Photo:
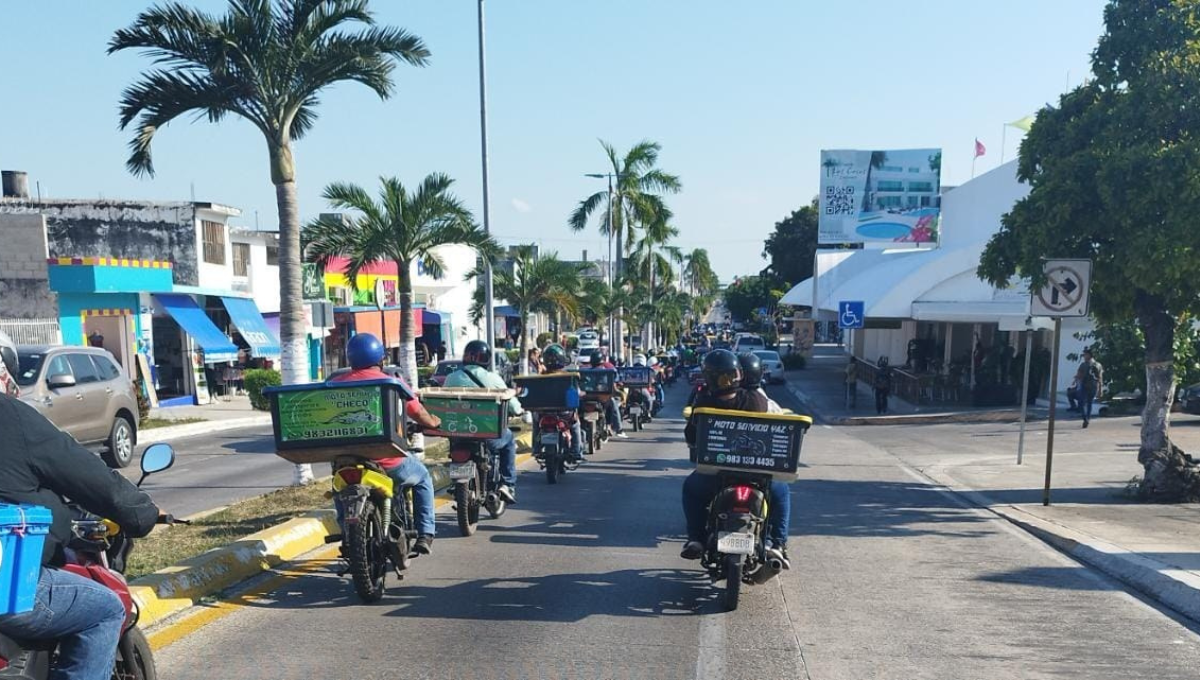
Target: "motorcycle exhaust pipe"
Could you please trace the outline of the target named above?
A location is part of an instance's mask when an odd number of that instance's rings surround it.
[[[767,561],[767,566],[771,569],[777,572],[782,571],[784,565],[781,559],[776,558],[772,558]]]

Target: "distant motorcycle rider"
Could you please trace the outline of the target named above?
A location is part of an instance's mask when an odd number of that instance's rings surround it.
[[[628,435],[624,433],[620,411],[619,397],[615,395],[611,398],[603,401],[606,421],[616,437],[626,439]],[[601,353],[597,352],[591,356],[591,368],[615,370],[615,366]]]
[[[542,354],[543,374],[565,373],[570,363],[569,357],[561,345],[553,344],[544,349]],[[570,453],[575,463],[583,462],[582,447],[582,430],[578,416],[571,418],[571,449]]]
[[[743,389],[739,358],[730,351],[721,349],[710,352],[705,356],[703,365],[705,389],[694,402],[694,408],[710,408],[765,413],[768,409],[767,399],[760,392]],[[720,489],[720,478],[716,475],[693,471],[685,480],[682,491],[683,508],[687,527],[687,539],[680,556],[689,560],[700,559],[705,551],[706,509]],[[770,487],[770,515],[768,519],[766,552],[769,557],[778,558],[785,568],[791,568],[786,552],[791,508],[790,491],[786,483],[772,480]],[[696,429],[693,414],[685,428],[685,438],[690,448],[695,445]]]
[[[458,387],[503,390],[507,389],[507,384],[499,374],[490,370],[492,350],[488,343],[481,340],[473,340],[464,347],[462,368],[446,376],[444,387]],[[516,500],[515,492],[517,480],[516,461],[516,442],[512,431],[506,428],[501,437],[484,442],[484,446],[499,457],[499,471],[502,485],[496,492],[505,500],[512,503]],[[508,401],[508,415],[513,418],[523,415],[524,411],[518,399],[514,397]]]
[[[742,380],[741,385],[743,389],[759,392],[766,401],[768,406],[767,413],[781,414],[785,411],[780,405],[768,396],[762,386],[763,371],[760,357],[752,352],[745,352],[739,355],[739,362],[742,374]]]

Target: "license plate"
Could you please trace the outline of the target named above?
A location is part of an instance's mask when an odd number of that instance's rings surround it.
[[[754,538],[753,534],[745,533],[720,533],[718,536],[717,551],[724,554],[745,555],[751,554],[754,550]]]
[[[643,412],[641,407],[637,406],[631,406],[630,409],[630,415],[642,415]]]
[[[557,446],[559,442],[559,435],[551,433],[547,433],[541,435],[540,441],[542,445],[547,446]]]
[[[476,468],[472,461],[467,463],[451,463],[448,467],[448,475],[453,480],[472,479],[475,475]]]
[[[584,419],[591,422],[599,421],[599,413],[595,412],[588,412],[584,414]]]

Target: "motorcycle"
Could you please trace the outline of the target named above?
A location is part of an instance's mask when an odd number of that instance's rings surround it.
[[[581,429],[586,443],[585,454],[591,455],[600,450],[610,435],[606,417],[605,404],[602,398],[598,395],[586,395],[580,408],[581,418]]]
[[[489,451],[484,442],[476,439],[450,439],[448,475],[455,487],[454,498],[458,526],[463,536],[470,536],[474,534],[478,524],[481,509],[486,509],[493,520],[503,515],[507,507],[507,501],[499,495],[499,490],[503,483],[500,476],[500,467],[497,453]]]
[[[124,605],[126,613],[123,630],[118,642],[116,662],[112,672],[112,680],[151,680],[157,677],[152,650],[144,634],[138,626],[139,610],[131,595],[123,573],[134,542],[115,522],[80,512],[81,518],[72,521],[73,536],[65,550],[67,562],[62,569],[99,583],[113,591]],[[58,640],[26,641],[12,639],[0,633],[0,679],[47,680],[56,662]],[[168,444],[160,443],[149,447],[142,453],[142,474],[138,487],[149,475],[169,469],[175,461],[175,452]],[[158,522],[165,524],[186,524],[190,523],[165,514]]]
[[[572,442],[571,426],[576,415],[574,411],[556,411],[537,411],[537,434],[534,440],[534,457],[546,473],[547,483],[556,484],[561,474],[577,469],[578,463],[570,459],[568,452],[571,448]]]
[[[651,403],[644,387],[630,387],[627,401],[624,407],[624,417],[631,422],[635,432],[640,432],[643,428],[644,424],[650,420]]]

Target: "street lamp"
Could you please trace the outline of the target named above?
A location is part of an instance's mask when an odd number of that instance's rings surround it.
[[[608,249],[607,276],[611,294],[615,289],[613,241],[614,228],[613,209],[613,179],[621,177],[620,173],[586,173],[585,177],[608,180],[608,208],[607,212],[608,230]],[[614,343],[621,340],[617,334],[620,330],[619,321],[610,315],[608,326],[609,335],[610,351],[621,346]],[[619,315],[622,310],[617,310]]]
[[[483,208],[483,230],[490,235],[490,198],[487,129],[486,85],[485,38],[484,0],[478,0],[479,79],[481,120],[481,149]],[[485,323],[488,345],[495,344],[494,322],[493,275],[491,258],[485,257]],[[495,370],[495,352],[491,352],[489,370]]]

